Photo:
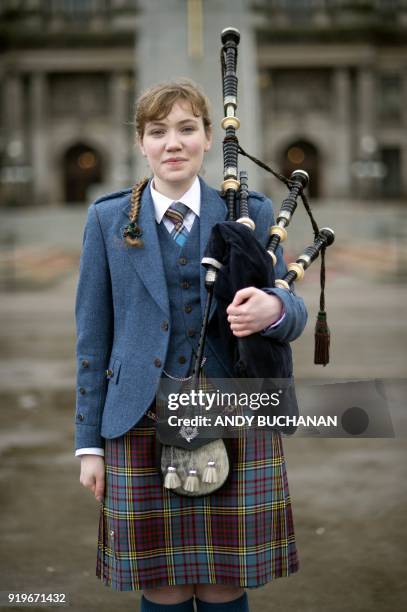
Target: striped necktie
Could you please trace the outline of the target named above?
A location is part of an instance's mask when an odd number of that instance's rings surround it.
[[[189,233],[183,223],[184,222],[184,218],[188,211],[190,210],[188,206],[180,202],[175,202],[170,205],[166,212],[164,216],[171,220],[174,225],[170,235],[175,241],[179,246],[183,246],[187,238]]]

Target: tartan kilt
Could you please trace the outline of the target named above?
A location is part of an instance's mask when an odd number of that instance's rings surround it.
[[[232,464],[230,477],[222,488],[210,495],[198,498],[180,496],[164,488],[155,463],[155,423],[146,417],[120,438],[105,440],[105,498],[101,508],[98,543],[96,575],[108,586],[117,590],[138,590],[168,585],[197,584],[225,584],[251,588],[259,587],[276,578],[293,574],[299,567],[290,499],[281,436],[277,431],[266,430],[230,439]]]

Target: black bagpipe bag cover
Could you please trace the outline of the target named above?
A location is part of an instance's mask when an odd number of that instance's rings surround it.
[[[208,338],[217,337],[227,349],[230,359],[233,364],[235,377],[240,378],[264,379],[263,385],[270,387],[272,379],[292,379],[293,373],[292,351],[289,342],[281,342],[256,333],[237,339],[231,331],[227,317],[226,309],[233,300],[235,293],[240,289],[251,286],[258,288],[274,287],[275,283],[274,269],[270,256],[254,236],[252,230],[242,224],[230,221],[226,221],[213,226],[204,256],[213,258],[222,263],[222,267],[218,272],[214,288],[214,296],[217,302],[217,309],[208,326]],[[277,413],[285,415],[298,415],[298,410],[293,381],[286,380],[284,398],[281,402]],[[286,433],[293,433],[295,426],[282,429]]]

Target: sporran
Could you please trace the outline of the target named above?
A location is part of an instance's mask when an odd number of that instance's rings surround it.
[[[226,482],[230,473],[231,463],[229,447],[229,441],[221,438],[209,439],[201,435],[197,427],[182,424],[178,429],[169,425],[167,418],[162,419],[148,411],[147,415],[156,420],[156,464],[165,488],[183,496],[194,497],[209,495],[222,487]],[[201,370],[198,382],[198,388],[206,392],[212,388]],[[160,414],[165,414],[167,403],[165,399],[158,396],[156,406]],[[184,381],[182,392],[187,394],[192,388],[191,379]],[[184,411],[184,416],[197,416],[197,411],[190,406]]]

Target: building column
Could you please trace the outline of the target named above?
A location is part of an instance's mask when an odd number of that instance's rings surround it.
[[[255,155],[261,156],[263,130],[260,121],[259,95],[257,77],[255,34],[248,0],[225,0],[221,2],[214,0],[180,2],[176,0],[139,0],[141,15],[140,27],[137,34],[136,53],[137,94],[154,83],[185,77],[191,78],[203,87],[212,104],[214,138],[212,148],[204,160],[203,177],[214,186],[219,186],[223,179],[222,143],[224,132],[220,125],[223,112],[222,86],[220,76],[220,66],[221,30],[230,24],[240,29],[241,37],[237,68],[239,81],[237,114],[242,124],[237,134],[244,148]],[[261,190],[261,180],[264,176],[255,165],[241,158],[241,169],[249,169],[249,189]],[[137,156],[137,176],[143,176],[145,167],[143,157]]]
[[[357,153],[359,162],[365,163],[365,168],[368,172],[368,162],[375,160],[378,152],[378,144],[376,139],[375,124],[375,102],[376,98],[375,81],[375,76],[372,67],[361,67],[358,72],[357,77],[357,102],[358,112],[357,117],[358,133]],[[377,178],[366,176],[360,176],[357,181],[358,187],[358,196],[365,199],[377,197],[378,189]]]
[[[128,134],[129,126],[125,124],[129,121],[127,114],[128,90],[128,81],[126,72],[115,72],[111,74],[110,83],[111,133],[111,142],[110,175],[108,182],[115,189],[119,189],[128,185],[130,179],[129,174],[128,160],[129,154]]]
[[[23,162],[24,154],[23,108],[23,84],[21,75],[16,74],[6,76],[5,97],[5,107],[6,113],[5,120],[5,124],[7,132],[7,154],[10,162],[17,164]]]
[[[333,77],[333,90],[335,105],[333,111],[335,142],[335,155],[334,162],[330,170],[330,183],[332,186],[333,197],[347,197],[351,196],[351,169],[352,159],[351,154],[352,144],[351,121],[350,123],[351,111],[351,86],[349,69],[340,67],[334,70]]]
[[[48,188],[48,173],[49,171],[47,161],[47,128],[46,124],[47,108],[46,73],[33,73],[30,81],[31,93],[30,99],[31,105],[32,137],[31,149],[32,159],[33,185],[34,203],[39,205],[48,204],[47,198]]]
[[[24,126],[24,97],[23,76],[17,73],[6,73],[2,76],[3,84],[1,106],[3,110],[1,137],[4,155],[2,160],[1,181],[1,199],[3,204],[24,203],[27,197],[27,184],[30,178],[27,165]]]
[[[402,115],[401,120],[402,128],[402,132],[404,135],[407,134],[407,65],[402,72],[402,79],[401,94],[402,98],[401,103],[401,109]],[[401,166],[402,196],[407,197],[407,138],[403,137],[400,142],[401,156]]]
[[[359,69],[358,76],[358,104],[359,134],[361,136],[373,136],[375,120],[374,103],[375,97],[375,82],[373,70],[369,67],[363,67]]]

